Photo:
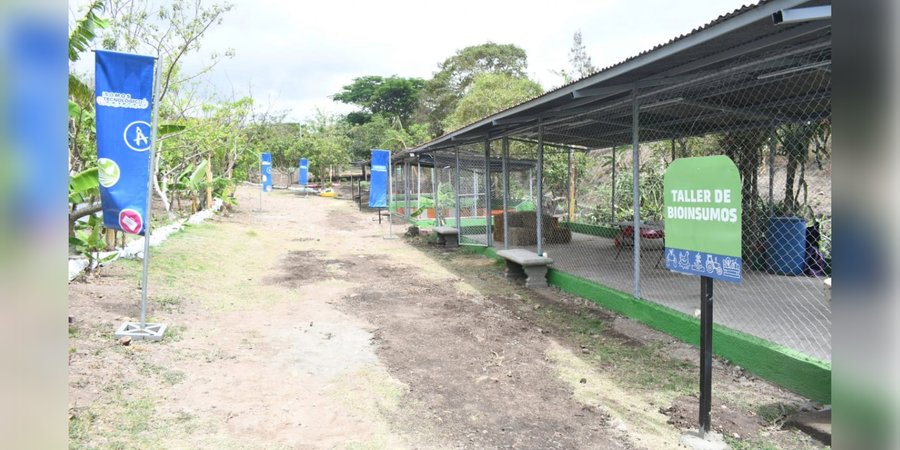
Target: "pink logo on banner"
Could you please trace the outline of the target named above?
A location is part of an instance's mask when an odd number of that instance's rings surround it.
[[[119,214],[119,225],[124,232],[132,234],[138,234],[142,229],[143,222],[142,218],[138,212],[132,209],[123,209]]]

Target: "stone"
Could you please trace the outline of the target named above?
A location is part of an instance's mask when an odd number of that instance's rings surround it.
[[[119,344],[124,346],[128,346],[132,343],[132,338],[129,336],[122,336],[118,341]]]
[[[686,447],[695,450],[724,450],[729,448],[720,434],[713,431],[706,432],[702,438],[699,432],[695,431],[690,431],[680,437],[680,443]]]

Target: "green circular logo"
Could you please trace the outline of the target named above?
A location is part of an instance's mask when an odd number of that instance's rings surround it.
[[[118,165],[113,160],[106,158],[98,158],[98,169],[99,183],[104,187],[109,188],[115,185],[120,178],[120,170]]]

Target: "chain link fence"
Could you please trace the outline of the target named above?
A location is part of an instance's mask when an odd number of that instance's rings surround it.
[[[665,236],[663,177],[667,166],[679,158],[716,155],[730,156],[741,175],[743,283],[717,283],[715,323],[829,362],[831,313],[823,281],[831,276],[831,211],[830,42],[815,41],[764,53],[749,53],[713,70],[612,93],[589,107],[571,110],[563,120],[543,120],[538,124],[515,127],[481,141],[426,151],[433,156],[436,173],[434,201],[447,226],[459,226],[463,243],[546,252],[554,261],[554,268],[694,316],[699,305],[699,278],[667,271],[664,258]],[[640,220],[639,230],[634,229],[635,212]],[[503,164],[505,149],[510,156]]]

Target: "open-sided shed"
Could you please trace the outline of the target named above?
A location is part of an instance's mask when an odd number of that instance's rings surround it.
[[[470,195],[486,207],[502,200],[503,232],[508,232],[510,190],[523,191],[511,181],[510,147],[515,158],[534,161],[533,191],[535,242],[518,246],[549,253],[556,263],[551,277],[563,288],[586,282],[603,290],[605,297],[618,296],[657,305],[674,320],[689,320],[695,308],[697,288],[692,278],[671,273],[657,265],[664,239],[642,239],[643,232],[623,240],[621,229],[642,230],[661,219],[661,172],[677,157],[724,154],[734,159],[742,178],[745,275],[742,286],[722,286],[717,292],[717,322],[729,328],[739,343],[763,339],[762,348],[819,369],[815,374],[830,373],[830,305],[825,298],[823,279],[830,277],[830,213],[831,21],[828,1],[772,0],[739,9],[700,28],[594,74],[446,134],[404,154],[398,164],[408,167],[429,157],[450,172],[445,179],[458,199]],[[497,226],[493,207],[475,208],[484,218],[483,228],[472,228],[457,220],[463,244],[493,247]],[[798,218],[792,230],[773,227],[774,218]],[[569,230],[569,239],[557,239],[547,234],[546,228]],[[739,361],[741,351],[723,349],[729,358]],[[409,184],[395,187],[395,192],[411,193]],[[504,235],[503,248],[518,245]],[[623,312],[635,306],[618,306]]]

